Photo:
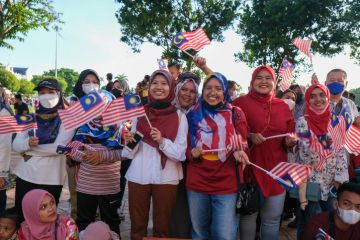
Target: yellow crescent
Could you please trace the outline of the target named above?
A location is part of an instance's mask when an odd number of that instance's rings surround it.
[[[95,102],[96,100],[96,96],[94,94],[90,94],[89,93],[88,98],[90,101],[89,105],[90,104],[91,104]]]
[[[140,104],[141,102],[141,100],[139,96],[137,95],[133,97],[138,100],[137,101],[137,102],[134,103],[136,104]]]
[[[29,121],[29,122],[33,120],[33,116],[32,115],[28,115],[27,121]]]
[[[173,40],[176,45],[181,43],[183,38],[184,38],[184,36],[180,34],[181,35],[177,35],[173,38],[175,39]],[[181,40],[177,42],[176,39],[177,39]]]
[[[350,124],[351,122],[350,114],[347,112],[346,111],[344,115],[348,123]]]

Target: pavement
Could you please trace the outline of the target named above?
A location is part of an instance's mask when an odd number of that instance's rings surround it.
[[[120,223],[120,229],[122,240],[130,240],[130,227],[131,229],[130,218],[128,208],[128,193],[126,188],[124,196],[122,205],[118,212],[125,216],[124,220]],[[67,183],[63,188],[58,207],[58,211],[61,213],[65,213],[70,215],[70,211],[71,207],[70,202],[70,195]],[[296,240],[296,230],[287,227],[287,224],[292,220],[283,221],[280,231],[279,240]],[[15,188],[10,188],[12,189],[7,190],[7,208],[13,207],[15,199]],[[10,169],[12,170],[16,164],[16,162],[22,160],[21,156],[15,153],[12,153],[12,158],[11,165]],[[150,212],[148,228],[148,234],[151,234],[152,230],[152,219],[151,208]]]

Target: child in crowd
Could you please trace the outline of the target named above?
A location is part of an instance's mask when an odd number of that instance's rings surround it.
[[[20,226],[19,217],[16,210],[14,208],[10,209],[7,209],[0,217],[0,240],[14,240],[18,239],[17,236],[17,230],[18,230]]]
[[[80,232],[80,240],[100,240],[98,239],[105,240],[119,240],[119,236],[113,231],[111,231],[109,227],[106,223],[101,221],[97,221],[88,225],[86,229]]]

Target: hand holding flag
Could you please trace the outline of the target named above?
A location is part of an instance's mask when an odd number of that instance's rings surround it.
[[[0,119],[0,134],[17,133],[26,131],[32,129],[37,129],[37,124],[35,116],[35,114],[30,114],[26,115],[6,116],[1,116]]]

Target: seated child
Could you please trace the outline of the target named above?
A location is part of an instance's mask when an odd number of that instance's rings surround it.
[[[19,216],[17,215],[17,211],[13,208],[11,209],[6,209],[4,213],[0,216],[0,240],[16,240],[17,238],[17,231],[20,227]]]

